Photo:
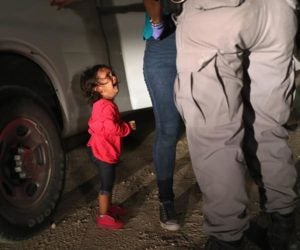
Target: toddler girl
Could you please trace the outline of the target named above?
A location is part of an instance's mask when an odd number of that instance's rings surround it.
[[[123,227],[124,223],[118,219],[118,215],[125,215],[126,211],[122,206],[112,205],[112,191],[115,179],[116,164],[118,163],[121,152],[121,144],[122,138],[128,135],[131,131],[136,129],[134,120],[127,123],[121,120],[119,111],[117,106],[114,102],[114,98],[119,93],[118,83],[118,79],[110,67],[106,65],[96,65],[82,72],[80,82],[81,88],[92,107],[92,111],[88,123],[90,138],[87,144],[92,160],[98,168],[100,173],[101,186],[98,198],[99,206],[99,214],[96,219],[97,227],[112,229],[119,229]]]

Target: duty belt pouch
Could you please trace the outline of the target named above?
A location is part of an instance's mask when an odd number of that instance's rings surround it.
[[[236,7],[243,3],[245,1],[243,0],[192,0],[190,1],[194,1],[194,7],[200,9],[206,10],[223,7]]]

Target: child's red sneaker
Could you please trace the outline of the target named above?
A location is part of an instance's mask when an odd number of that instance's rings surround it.
[[[98,216],[96,220],[97,226],[97,227],[109,229],[119,229],[123,228],[124,224],[122,221],[118,220],[115,218],[109,215],[100,215],[102,216]]]
[[[111,205],[109,209],[108,210],[109,214],[111,214],[113,216],[123,216],[127,214],[127,210],[123,207],[119,205]]]

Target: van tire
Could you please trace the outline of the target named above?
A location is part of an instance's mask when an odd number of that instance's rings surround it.
[[[0,240],[8,242],[25,239],[33,235],[49,224],[51,216],[55,209],[61,195],[63,187],[65,171],[65,155],[62,147],[59,130],[50,114],[42,104],[34,101],[33,98],[20,98],[10,100],[0,104],[0,205]]]

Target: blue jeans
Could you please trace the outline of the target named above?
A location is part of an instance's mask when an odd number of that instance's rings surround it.
[[[174,199],[173,188],[173,178],[176,154],[176,146],[181,126],[181,118],[175,106],[173,95],[174,82],[176,75],[176,55],[175,34],[172,34],[162,40],[157,40],[151,39],[146,41],[146,45],[144,57],[144,77],[151,98],[155,119],[155,129],[156,127],[155,139],[153,151],[153,158],[157,179],[159,194],[159,198],[161,202],[173,200]]]

